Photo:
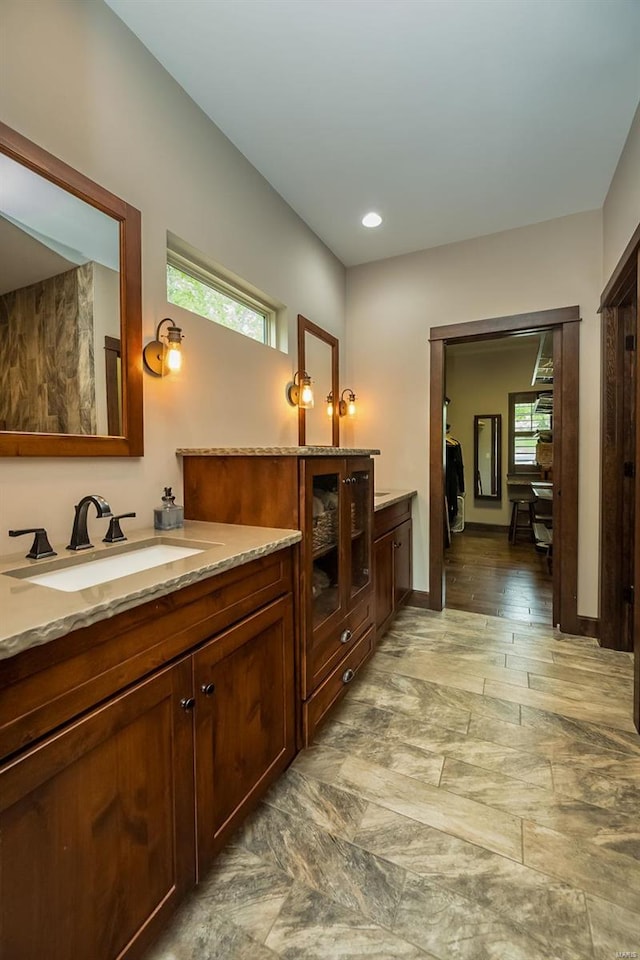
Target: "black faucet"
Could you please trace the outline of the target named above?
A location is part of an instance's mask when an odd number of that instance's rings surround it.
[[[101,518],[112,516],[111,508],[105,499],[98,495],[87,495],[81,499],[75,507],[75,515],[73,528],[71,537],[71,541],[66,549],[77,551],[93,547],[88,537],[87,522],[87,517],[89,505],[93,503],[97,510],[97,516]]]

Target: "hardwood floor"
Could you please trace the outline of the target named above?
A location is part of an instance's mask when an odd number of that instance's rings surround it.
[[[508,531],[487,531],[468,528],[462,533],[452,535],[452,544],[445,552],[446,599],[444,605],[448,608],[551,626],[552,618],[552,577],[548,571],[545,555],[536,551],[534,544],[523,540],[515,545],[508,543]]]

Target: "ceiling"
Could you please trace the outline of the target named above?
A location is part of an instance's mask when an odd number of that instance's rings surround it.
[[[640,99],[640,0],[106,0],[112,8],[216,124],[347,267],[352,265],[601,207]],[[378,229],[363,228],[360,217],[374,209],[385,219]]]

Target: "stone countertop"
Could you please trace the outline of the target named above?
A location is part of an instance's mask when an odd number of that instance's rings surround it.
[[[374,511],[376,512],[408,498],[412,498],[418,495],[416,490],[387,490],[374,493]]]
[[[77,629],[114,616],[144,603],[291,545],[301,540],[301,531],[193,521],[185,521],[184,527],[168,531],[157,531],[151,528],[134,531],[125,544],[99,544],[90,550],[75,554],[59,544],[52,544],[58,555],[50,560],[26,560],[23,552],[3,557],[0,566],[0,660],[11,657],[29,648],[43,644]],[[202,552],[94,586],[71,592],[65,592],[5,574],[11,570],[31,576],[124,553],[123,547],[147,545],[149,540],[201,547]]]
[[[381,450],[375,449],[347,448],[328,446],[296,446],[288,447],[240,447],[218,448],[178,448],[175,453],[180,456],[284,456],[305,457],[316,456],[320,457],[341,456],[364,456],[379,455]]]

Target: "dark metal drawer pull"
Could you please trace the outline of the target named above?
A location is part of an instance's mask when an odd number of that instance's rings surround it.
[[[353,669],[349,668],[343,673],[342,677],[343,683],[347,684],[353,680],[355,676],[355,672]]]
[[[349,629],[345,629],[341,634],[340,639],[340,643],[344,644],[348,643],[352,637],[352,631]]]
[[[201,689],[205,696],[209,697],[213,695],[215,691],[215,684],[211,682],[210,683],[202,684]]]
[[[195,705],[195,699],[192,697],[181,698],[180,705],[185,711],[189,711],[194,709]]]

